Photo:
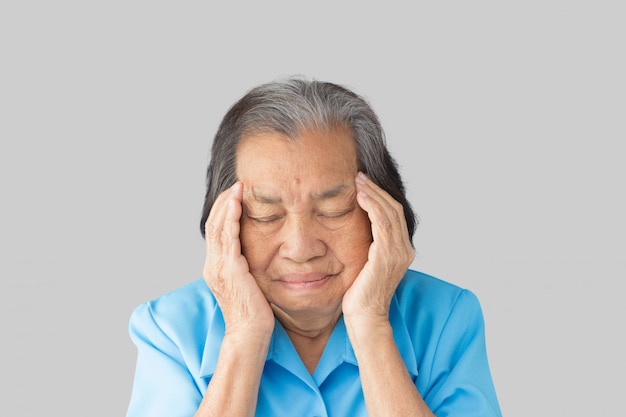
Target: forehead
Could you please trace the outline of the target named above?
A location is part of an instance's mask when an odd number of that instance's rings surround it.
[[[355,142],[348,130],[338,130],[305,132],[294,139],[275,133],[268,133],[249,135],[242,138],[237,149],[237,176],[244,184],[244,191],[254,189],[276,192],[295,188],[315,194],[344,183],[352,184],[357,171],[357,163]]]

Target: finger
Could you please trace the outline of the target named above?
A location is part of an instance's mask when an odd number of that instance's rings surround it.
[[[231,189],[232,192],[227,205],[222,233],[222,245],[225,255],[230,256],[232,260],[241,255],[241,246],[239,237],[240,231],[240,222],[242,211],[242,184],[238,182]]]
[[[357,179],[357,187],[365,192],[370,197],[378,201],[385,210],[392,210],[396,212],[403,212],[402,205],[398,202],[387,192],[371,180],[363,173],[359,172]]]
[[[228,207],[228,201],[232,198],[233,186],[221,193],[217,198],[212,207],[209,215],[205,224],[205,237],[207,244],[220,245],[221,235],[226,214]]]
[[[372,224],[373,243],[371,256],[387,257],[383,254],[392,251],[399,265],[410,264],[414,258],[414,250],[410,240],[403,206],[391,197],[391,195],[371,181],[364,174],[359,173],[356,180],[357,190],[357,200],[363,209],[367,212]]]
[[[410,240],[403,206],[388,193],[360,172],[355,181],[357,188],[357,200],[359,204],[367,213],[371,223],[373,241],[369,258],[381,261],[393,270],[397,268],[403,269],[414,260],[414,250]]]
[[[378,228],[385,232],[406,231],[406,219],[404,216],[403,206],[395,200],[389,194],[366,177],[363,173],[359,173],[356,179],[357,191],[357,200],[360,206],[367,212],[374,228]]]

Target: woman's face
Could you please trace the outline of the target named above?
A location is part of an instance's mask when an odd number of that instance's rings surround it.
[[[295,141],[274,133],[254,135],[242,138],[237,150],[237,177],[243,184],[243,210],[240,235],[243,253],[260,288],[273,307],[292,318],[336,316],[340,310],[342,297],[366,263],[371,239],[370,223],[366,213],[358,206],[356,199],[355,177],[357,172],[356,144],[346,129],[320,132],[306,132]]]

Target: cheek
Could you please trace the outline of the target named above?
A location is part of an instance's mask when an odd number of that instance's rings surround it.
[[[369,220],[364,212],[362,211],[354,216],[352,223],[342,230],[342,232],[337,234],[337,240],[340,252],[344,254],[345,263],[350,266],[353,266],[360,269],[364,265],[367,260],[369,248],[372,242],[371,227]]]
[[[366,212],[359,207],[356,211],[354,218],[354,225],[352,226],[355,232],[354,235],[354,240],[363,242],[369,245],[372,241],[371,223],[368,217]]]

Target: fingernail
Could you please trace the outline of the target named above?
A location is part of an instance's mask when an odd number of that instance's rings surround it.
[[[362,172],[359,171],[357,175],[356,180],[359,183],[365,183],[367,179],[366,175]]]

